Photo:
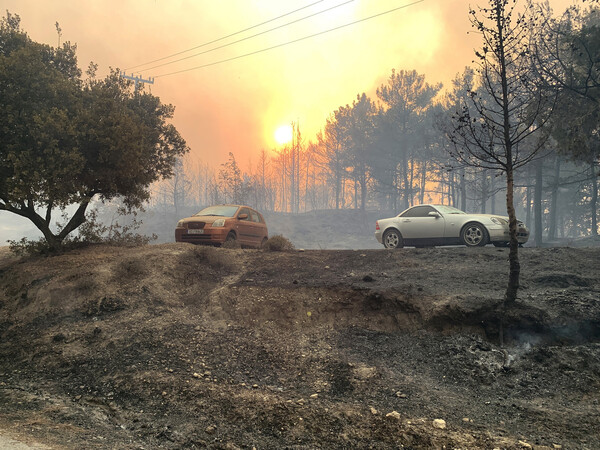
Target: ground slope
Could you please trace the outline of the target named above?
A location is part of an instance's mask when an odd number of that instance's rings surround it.
[[[280,253],[198,247],[187,244],[165,244],[134,248],[92,247],[50,258],[0,258],[0,429],[32,438],[53,448],[479,448],[600,448],[597,426],[600,421],[600,249],[521,249],[522,287],[518,304],[503,314],[499,308],[507,271],[507,249],[486,248],[468,249],[335,250]],[[499,345],[501,321],[505,345]]]

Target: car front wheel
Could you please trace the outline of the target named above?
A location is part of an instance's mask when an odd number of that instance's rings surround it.
[[[382,241],[385,248],[391,249],[398,248],[403,248],[403,240],[401,235],[396,229],[391,229],[386,231],[383,235]]]
[[[487,233],[483,225],[476,223],[470,223],[465,226],[462,231],[461,235],[462,241],[465,245],[469,247],[484,246],[487,244]]]

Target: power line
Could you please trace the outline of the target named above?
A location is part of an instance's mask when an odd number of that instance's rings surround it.
[[[206,50],[202,52],[191,55],[172,61],[167,62],[154,66],[144,69],[146,71],[160,67],[178,62],[211,52],[220,49],[224,48],[229,46],[270,32],[290,25],[327,12],[345,5],[354,1],[355,0],[349,0],[342,3],[326,9],[278,26],[250,36],[216,47]]]
[[[375,18],[424,2],[426,0],[419,0],[412,3],[408,4],[380,13],[346,24],[320,32],[290,41],[270,47],[259,50],[241,55],[198,66],[191,68],[155,76],[154,78],[158,78],[168,76],[212,66],[261,53],[288,45],[331,32]]]
[[[318,1],[271,19],[244,29],[222,37],[199,45],[186,50],[175,53],[168,56],[153,60],[145,63],[130,67],[124,70],[129,70],[150,64],[168,59],[173,57],[220,41],[237,35],[253,29],[282,18],[313,6],[319,3],[321,3],[326,0],[318,0]]]

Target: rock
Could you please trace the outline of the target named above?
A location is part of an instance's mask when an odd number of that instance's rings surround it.
[[[518,445],[522,448],[528,449],[532,449],[533,448],[532,445],[524,441],[519,440],[518,443]]]
[[[446,428],[446,424],[445,420],[441,419],[436,419],[434,420],[433,421],[433,427],[439,429],[444,429]]]
[[[556,449],[562,449],[562,445],[557,444],[553,444],[553,448]]]
[[[318,398],[318,394],[316,393],[315,393],[311,395],[310,398]]]
[[[199,378],[202,376],[198,373],[194,372],[193,375],[194,378]]]
[[[395,419],[399,420],[401,419],[401,415],[397,411],[393,411],[387,414],[386,413],[386,417],[394,418]]]
[[[373,415],[377,415],[378,413],[378,412],[374,407],[370,407],[370,411]]]

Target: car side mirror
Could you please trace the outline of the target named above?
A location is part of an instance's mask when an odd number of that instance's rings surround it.
[[[431,210],[428,214],[428,216],[434,217],[436,218],[440,218],[441,216],[438,212],[432,211]]]
[[[244,213],[239,215],[238,215],[237,219],[240,220],[247,220],[248,218],[248,214]]]

